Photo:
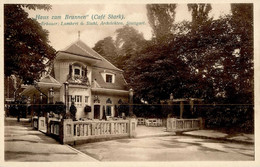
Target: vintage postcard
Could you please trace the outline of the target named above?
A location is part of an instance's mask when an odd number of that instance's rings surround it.
[[[2,150],[0,166],[32,166],[36,165],[67,166],[75,165],[104,166],[217,166],[221,165],[236,166],[259,166],[258,131],[259,86],[258,82],[259,72],[259,3],[255,1],[209,1],[205,2],[187,1],[183,2],[177,1],[140,1],[127,2],[121,1],[103,2],[79,1],[75,2],[63,1],[25,1],[5,0],[1,5],[1,30],[3,43],[1,47],[2,58],[1,89],[2,98],[1,109],[2,134],[1,143]]]

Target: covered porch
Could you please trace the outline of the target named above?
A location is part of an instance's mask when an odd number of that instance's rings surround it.
[[[56,102],[60,101],[60,90],[62,85],[50,75],[47,75],[38,82],[37,82],[33,85],[26,85],[24,90],[21,92],[21,96],[23,96],[28,102],[28,103],[31,107],[31,116],[43,116],[47,114],[47,113],[44,112],[44,109],[46,109],[47,105],[52,105]]]

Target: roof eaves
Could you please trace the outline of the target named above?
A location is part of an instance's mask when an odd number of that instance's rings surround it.
[[[114,70],[118,71],[123,72],[123,70],[117,68],[115,69],[108,68],[94,65],[93,67],[98,68],[110,70]]]

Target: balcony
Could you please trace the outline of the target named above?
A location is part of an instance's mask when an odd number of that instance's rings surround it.
[[[69,84],[79,85],[90,86],[89,80],[87,76],[75,75],[70,75],[70,73],[67,77],[67,80]]]

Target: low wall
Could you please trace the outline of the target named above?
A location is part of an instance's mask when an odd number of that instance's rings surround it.
[[[84,121],[74,121],[71,119],[58,120],[57,118],[33,117],[32,126],[36,129],[41,131],[51,136],[59,141],[64,144],[74,144],[78,142],[87,142],[92,140],[103,139],[107,139],[127,137],[136,137],[136,129],[137,123],[136,119],[131,118],[126,120],[94,121],[90,120]]]
[[[47,131],[47,126],[45,117],[39,117],[38,124],[38,130],[45,132]]]
[[[181,119],[171,118],[167,118],[167,131],[185,131],[201,129],[202,127],[201,122],[202,124],[202,122],[201,118],[197,119]]]
[[[33,117],[32,120],[32,126],[33,128],[38,130],[38,117]]]
[[[71,119],[65,119],[61,121],[53,120],[51,120],[49,124],[50,130],[50,135],[58,139],[61,143],[66,144],[72,144],[91,141],[99,139],[109,139],[113,138],[130,137],[134,137],[135,135],[136,123],[135,119],[124,120],[110,121],[74,121]]]

